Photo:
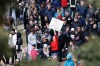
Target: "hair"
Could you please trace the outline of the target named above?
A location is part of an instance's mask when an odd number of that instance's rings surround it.
[[[43,9],[45,7],[45,3],[41,3],[41,7],[43,4]]]
[[[31,46],[35,47],[37,46],[33,45]]]
[[[73,45],[76,45],[76,42],[74,40],[70,40],[71,43],[72,41]]]
[[[33,28],[32,27],[31,32],[34,32],[35,34],[35,29]]]
[[[15,29],[13,28],[10,30],[15,32]]]
[[[61,10],[60,7],[57,7],[56,11],[59,10]]]

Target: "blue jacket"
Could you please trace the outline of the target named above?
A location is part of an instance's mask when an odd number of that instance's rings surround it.
[[[76,9],[76,10],[80,15],[81,13],[81,16],[85,18],[86,17],[87,9],[87,8],[83,6],[82,8],[82,6],[78,6]]]
[[[46,15],[49,19],[50,22],[53,16],[54,18],[55,10],[51,8],[49,11],[48,8],[45,12],[45,17]]]
[[[79,20],[80,24],[80,26],[86,26],[85,20],[82,16]]]
[[[58,15],[57,11],[54,15],[54,16],[56,19]],[[61,16],[64,17],[64,13],[61,13]]]
[[[51,0],[54,8],[60,7],[60,0]]]
[[[65,61],[64,66],[74,66],[74,61],[72,59],[72,54],[70,52],[67,56],[67,59],[69,60]]]

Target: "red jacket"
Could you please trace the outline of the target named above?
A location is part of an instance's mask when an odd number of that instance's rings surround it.
[[[58,44],[59,44],[57,35],[54,35],[54,39],[56,39],[52,41],[51,44],[51,49],[52,51],[56,51],[60,49],[58,49]]]
[[[67,7],[68,5],[68,0],[61,0],[61,6],[63,7]]]

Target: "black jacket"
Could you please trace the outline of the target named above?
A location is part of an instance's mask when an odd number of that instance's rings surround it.
[[[21,33],[19,32],[17,32],[17,39],[16,48],[17,46],[16,50],[17,52],[22,51],[22,47],[21,49],[23,43],[23,39],[21,37]]]
[[[16,45],[22,45],[23,41],[22,36],[21,38],[21,33],[19,32],[17,32],[17,41]]]

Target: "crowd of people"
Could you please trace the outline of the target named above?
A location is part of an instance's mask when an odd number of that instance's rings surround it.
[[[27,46],[28,52],[27,50],[28,56],[29,57],[33,59],[31,60],[35,60],[38,55],[41,58],[49,58],[51,57],[55,59],[56,58],[58,58],[58,61],[61,62],[62,62],[64,57],[65,59],[67,55],[67,59],[64,65],[65,66],[75,66],[73,65],[79,66],[78,61],[77,64],[74,63],[73,58],[72,56],[74,51],[79,51],[79,46],[80,46],[89,40],[89,36],[92,34],[96,35],[100,35],[100,26],[99,19],[100,21],[99,14],[99,9],[98,7],[96,11],[91,3],[86,5],[86,1],[84,0],[29,0],[31,1],[18,0],[16,9],[13,9],[13,7],[11,7],[10,16],[10,25],[11,33],[9,36],[10,41],[9,44],[12,49],[13,55],[13,59],[15,55],[17,60],[18,57],[20,59],[18,54],[22,51],[22,47],[23,41],[21,37],[21,33],[13,29],[12,25],[14,24],[16,26],[20,23],[24,25],[24,30],[26,33],[26,40]],[[50,22],[53,17],[57,19],[61,20],[64,22],[60,32],[54,30],[49,28],[49,26]]]

